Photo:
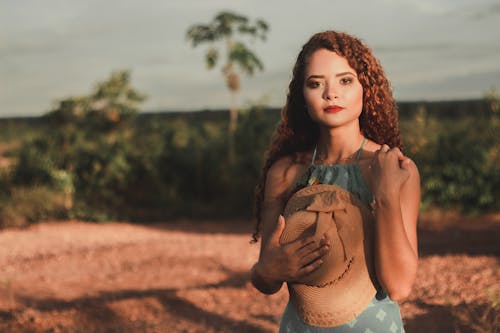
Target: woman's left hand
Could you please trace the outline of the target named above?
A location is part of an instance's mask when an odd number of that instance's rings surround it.
[[[375,269],[379,283],[388,294],[392,300],[401,300],[408,296],[416,276],[418,261],[417,221],[420,198],[420,179],[416,165],[397,148],[390,148],[385,145],[375,153],[371,162],[371,185],[375,201],[372,206],[374,215],[376,219],[375,238]]]
[[[372,173],[373,187],[373,194],[377,200],[386,199],[392,200],[397,198],[399,201],[399,193],[402,185],[408,180],[409,176],[408,168],[410,164],[411,160],[402,153],[397,147],[390,149],[387,145],[383,145],[375,154],[370,164],[370,169]]]

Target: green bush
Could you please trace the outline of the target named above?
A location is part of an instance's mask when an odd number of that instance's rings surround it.
[[[54,150],[49,139],[38,138],[32,141],[29,141],[22,146],[19,151],[17,166],[14,171],[13,178],[14,184],[22,186],[43,185],[50,186],[53,182],[52,172],[56,167],[51,155],[53,154]]]
[[[26,226],[32,223],[53,218],[66,218],[68,213],[67,208],[67,198],[64,193],[55,191],[53,189],[43,186],[37,186],[33,187],[14,187],[7,198],[7,196],[0,198],[0,227],[19,227]]]
[[[499,211],[500,205],[498,200],[500,193],[499,153],[500,139],[496,133],[500,132],[498,116],[494,115],[477,117],[469,116],[458,119],[441,120],[426,116],[424,112],[420,112],[404,126],[410,127],[407,133],[408,150],[418,165],[422,180],[422,198],[423,208],[434,207],[457,209],[466,213],[478,213],[494,211]]]
[[[56,114],[43,118],[50,130],[23,144],[17,150],[17,162],[13,170],[0,173],[0,184],[2,188],[2,216],[17,216],[18,225],[41,219],[62,216],[97,221],[124,219],[139,221],[152,221],[183,217],[207,219],[251,216],[254,191],[272,132],[279,119],[279,112],[262,108],[253,108],[241,113],[235,138],[236,156],[234,163],[227,163],[227,114],[222,112],[151,115],[147,117],[128,117],[116,126],[94,126],[95,113],[87,123],[86,118],[78,114],[76,120],[64,113],[58,114],[58,121],[54,123]],[[471,213],[499,211],[499,137],[499,123],[497,114],[440,116],[427,112],[424,106],[419,106],[411,116],[402,117],[400,124],[406,152],[419,166],[422,182],[422,207],[452,208]],[[65,105],[75,107],[79,99]],[[46,197],[46,208],[42,204],[43,200],[37,201],[41,197]]]

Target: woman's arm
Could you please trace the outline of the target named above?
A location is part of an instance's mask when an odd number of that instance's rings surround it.
[[[276,277],[275,277],[272,271],[270,271],[266,264],[266,260],[272,260],[269,256],[268,246],[275,247],[276,237],[278,237],[278,244],[279,242],[279,237],[284,228],[284,224],[279,217],[281,211],[279,202],[275,202],[273,206],[272,203],[264,203],[262,214],[262,233],[260,253],[258,262],[251,268],[251,281],[255,288],[266,294],[273,294],[279,291],[284,281]],[[278,222],[275,224],[271,223],[273,220]],[[268,230],[272,227],[274,227],[274,231]]]
[[[389,150],[385,145],[380,151],[375,154],[373,169],[375,186],[374,194],[376,202],[375,207],[376,224],[375,233],[375,264],[377,277],[380,284],[392,300],[401,300],[409,295],[416,276],[418,261],[417,228],[417,221],[420,202],[420,179],[417,167],[410,159],[404,156],[397,148]]]

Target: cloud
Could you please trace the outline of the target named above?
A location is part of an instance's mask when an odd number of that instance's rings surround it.
[[[204,65],[205,45],[193,49],[185,39],[185,31],[191,24],[209,22],[219,10],[226,9],[245,14],[252,19],[261,17],[271,24],[267,42],[251,45],[264,63],[265,71],[250,78],[243,78],[242,101],[268,96],[273,107],[283,104],[293,65],[301,47],[313,33],[327,29],[345,31],[361,38],[371,46],[398,87],[404,88],[404,96],[449,93],[449,88],[437,84],[431,92],[426,87],[428,82],[448,83],[447,78],[499,70],[498,56],[500,47],[496,33],[500,27],[496,20],[492,19],[499,11],[497,4],[487,0],[479,0],[472,5],[467,0],[404,0],[378,0],[367,2],[359,0],[343,3],[326,0],[315,0],[308,2],[306,11],[302,3],[282,0],[270,1],[217,0],[211,1],[186,0],[182,1],[135,0],[109,1],[46,0],[2,1],[0,16],[0,74],[3,82],[9,82],[9,87],[0,89],[0,115],[23,113],[38,114],[51,105],[52,100],[69,95],[87,94],[94,83],[104,79],[115,69],[132,69],[132,83],[150,97],[144,107],[159,109],[194,109],[226,106],[229,99],[219,68],[208,72]],[[478,91],[471,86],[471,94]]]
[[[485,7],[472,12],[469,16],[473,19],[477,20],[481,20],[493,17],[498,16],[500,15],[500,4],[498,3],[494,3],[486,6]]]
[[[465,74],[451,74],[440,79],[397,84],[393,85],[396,98],[402,100],[433,100],[456,99],[465,99],[482,97],[492,87],[498,90],[500,87],[500,69],[495,71],[487,71]],[[414,93],[418,90],[418,94]]]
[[[385,54],[396,53],[401,53],[424,52],[437,52],[448,51],[454,48],[454,45],[449,43],[441,43],[435,42],[437,43],[430,43],[422,44],[418,43],[406,44],[392,44],[378,45],[374,47],[374,51],[378,54],[387,53]]]

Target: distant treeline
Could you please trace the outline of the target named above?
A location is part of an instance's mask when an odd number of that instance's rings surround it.
[[[484,99],[472,99],[468,100],[438,101],[406,101],[397,103],[400,118],[406,118],[414,116],[423,107],[428,115],[440,118],[450,118],[474,114],[477,115],[488,115],[491,111],[490,102]],[[186,119],[213,120],[226,121],[229,110],[217,109],[211,110],[185,111],[172,111],[144,112],[139,114],[139,118],[147,118],[151,117],[159,119],[164,118],[174,118],[181,117]],[[265,108],[271,117],[275,117],[279,119],[281,108]]]
[[[248,218],[252,216],[253,194],[271,136],[280,116],[280,109],[255,106],[241,112],[235,137],[236,160],[231,163],[227,162],[227,128],[228,112],[224,110],[189,112],[164,112],[120,113],[116,106],[103,113],[90,109],[86,112],[75,113],[75,105],[88,105],[72,99],[58,110],[41,117],[0,119],[0,143],[5,146],[0,152],[2,158],[12,162],[0,169],[0,226],[23,225],[49,218],[75,218],[87,220],[125,219],[135,221],[147,222],[184,217],[204,219],[227,218]],[[422,209],[433,207],[458,210],[470,213],[500,211],[499,135],[500,129],[499,115],[487,100],[441,102],[399,102],[401,130],[406,153],[416,161],[422,177]]]
[[[405,101],[397,102],[400,117],[403,118],[411,117],[423,107],[427,114],[441,118],[454,117],[474,114],[477,115],[488,115],[491,111],[490,102],[485,99],[470,99],[466,100],[436,101]],[[229,110],[225,109],[201,109],[203,110],[187,111],[163,110],[139,112],[137,116],[138,121],[143,121],[149,118],[160,119],[170,119],[180,117],[189,120],[198,119],[196,120],[226,121]],[[6,117],[0,118],[0,125],[5,126],[6,123],[21,124],[27,124],[31,126],[44,125],[45,122],[42,116],[28,116],[26,117]],[[280,108],[272,107],[264,107],[267,112],[271,115],[279,118]]]

